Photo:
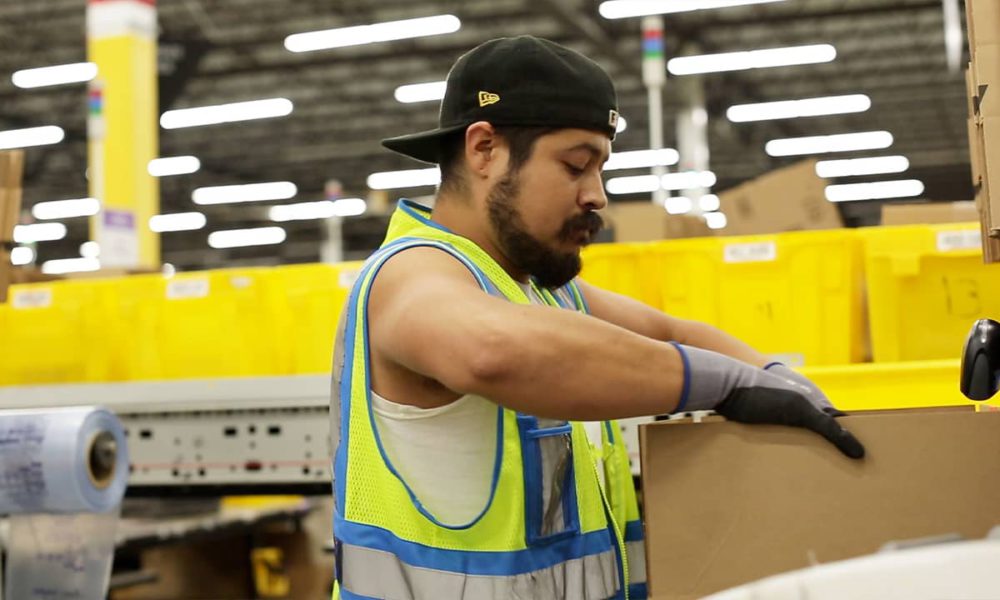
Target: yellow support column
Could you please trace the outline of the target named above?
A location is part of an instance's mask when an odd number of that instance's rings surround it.
[[[160,239],[148,226],[150,217],[159,212],[159,181],[148,173],[148,162],[158,156],[158,131],[156,9],[154,0],[87,0],[88,58],[98,66],[98,76],[90,83],[88,128],[89,148],[89,194],[101,201],[102,209],[91,221],[91,237],[99,243],[101,268],[160,268]]]

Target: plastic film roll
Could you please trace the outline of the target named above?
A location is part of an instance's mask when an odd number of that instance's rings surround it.
[[[5,544],[7,557],[4,599],[105,598],[114,554],[118,515],[128,476],[128,458],[123,428],[116,416],[104,408],[82,407],[64,409],[0,411],[0,513],[10,514],[10,532]]]
[[[0,513],[49,513],[108,512],[119,504],[125,491],[128,475],[127,449],[123,428],[115,415],[106,409],[93,407],[60,409],[0,411]]]

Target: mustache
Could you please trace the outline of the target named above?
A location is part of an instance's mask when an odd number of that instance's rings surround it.
[[[604,226],[604,219],[596,212],[590,211],[573,217],[567,220],[564,224],[560,232],[560,238],[567,240],[572,238],[573,234],[582,230],[587,231],[592,239]]]

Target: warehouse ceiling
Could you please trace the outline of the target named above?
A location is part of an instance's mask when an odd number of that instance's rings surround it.
[[[366,176],[372,172],[426,166],[381,149],[380,138],[434,127],[438,103],[400,104],[392,95],[397,86],[443,79],[451,63],[464,51],[490,38],[520,34],[547,37],[581,51],[605,66],[617,83],[621,112],[629,124],[614,144],[617,151],[648,147],[646,91],[640,78],[641,37],[639,19],[606,20],[598,14],[596,0],[471,0],[462,1],[370,0],[275,2],[271,0],[160,0],[159,7],[159,111],[273,97],[288,97],[296,107],[288,117],[160,131],[160,156],[195,155],[202,161],[199,173],[161,178],[161,213],[192,211],[191,190],[201,186],[288,180],[299,186],[296,202],[323,198],[326,181],[339,180],[346,195],[367,196]],[[666,57],[820,43],[835,45],[837,60],[824,64],[703,75],[709,122],[711,169],[718,174],[717,191],[793,161],[765,155],[764,145],[769,139],[884,129],[896,137],[888,153],[908,156],[911,166],[906,176],[923,180],[930,200],[971,198],[963,74],[947,70],[942,0],[789,0],[777,3],[665,15]],[[29,149],[24,189],[24,204],[86,196],[86,84],[24,90],[13,86],[9,75],[17,69],[85,61],[85,0],[0,1],[0,129],[48,125],[64,127],[68,137],[60,144]],[[203,207],[210,221],[204,230],[163,234],[163,259],[183,269],[317,260],[327,232],[322,221],[287,222],[288,241],[282,245],[224,251],[207,247],[208,231],[268,223],[266,207],[241,204]],[[282,44],[288,34],[445,13],[460,17],[462,28],[453,34],[296,54]],[[857,93],[870,95],[872,110],[857,114],[754,123],[729,123],[724,112],[733,104]],[[381,217],[347,218],[344,239],[357,255],[377,243],[385,224]],[[74,219],[66,241],[40,244],[39,259],[77,256],[80,242],[87,240],[86,219]],[[674,116],[680,105],[679,78],[669,77],[664,97],[666,145],[676,145]],[[849,224],[875,224],[878,203],[870,202],[841,207]],[[400,192],[415,195],[433,192],[424,188]]]

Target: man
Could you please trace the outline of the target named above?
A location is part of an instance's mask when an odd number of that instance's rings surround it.
[[[461,56],[449,74],[437,130],[383,141],[389,149],[441,166],[442,180],[433,211],[402,200],[381,249],[370,258],[353,290],[338,337],[332,417],[337,450],[334,467],[337,584],[341,598],[490,599],[575,599],[640,598],[645,596],[641,527],[626,456],[618,431],[607,419],[709,409],[737,421],[809,427],[853,459],[863,456],[863,446],[834,421],[835,410],[815,385],[715,328],[673,318],[631,300],[578,281],[580,251],[602,226],[598,211],[606,205],[600,170],[610,153],[618,116],[613,85],[605,72],[589,59],[549,41],[524,36],[490,41]],[[598,439],[589,440],[582,422],[603,421]]]

